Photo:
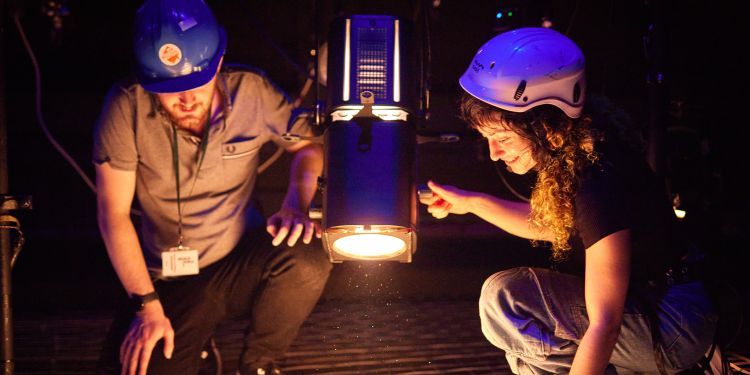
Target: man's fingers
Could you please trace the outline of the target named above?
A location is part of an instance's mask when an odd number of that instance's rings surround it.
[[[318,239],[322,238],[322,232],[321,225],[319,222],[315,221],[313,223],[315,230],[315,234]]]
[[[131,348],[129,344],[127,346],[123,346],[124,350],[121,350],[120,362],[121,366],[121,375],[126,375],[129,368],[129,360]]]
[[[127,360],[128,368],[127,375],[135,375],[137,370],[141,352],[143,346],[140,340],[136,341],[132,351],[129,359]]]
[[[286,237],[290,230],[291,223],[291,219],[286,218],[282,220],[281,225],[278,230],[272,242],[273,246],[279,246],[283,241]]]
[[[304,224],[295,219],[293,222],[294,223],[291,231],[287,241],[287,245],[291,247],[294,246],[302,234],[304,229]]]
[[[312,238],[315,232],[315,227],[313,222],[308,220],[307,219],[304,223],[304,232],[303,241],[305,244],[309,244],[312,240]]]
[[[141,350],[138,375],[146,375],[146,373],[153,349],[158,339],[155,340],[152,338],[146,341]]]
[[[128,354],[130,345],[130,341],[131,333],[129,332],[123,340],[123,341],[120,347],[119,358],[121,364],[123,364],[126,360],[126,355]]]
[[[289,227],[281,227],[278,231],[273,240],[272,241],[273,246],[279,246],[283,241],[289,231]]]
[[[281,219],[277,217],[272,217],[267,221],[267,225],[266,229],[269,234],[274,238],[277,234],[278,228],[281,221]]]
[[[171,359],[174,349],[174,333],[173,328],[172,330],[171,327],[164,332],[164,352],[163,350],[164,355],[167,359]]]

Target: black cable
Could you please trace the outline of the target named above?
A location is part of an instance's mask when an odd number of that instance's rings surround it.
[[[41,102],[42,98],[41,71],[37,60],[20,20],[20,13],[14,13],[12,17],[20,37],[31,61],[34,72],[35,80],[35,111],[38,123],[45,136],[52,145],[63,157],[71,166],[93,192],[97,191],[94,183],[82,169],[74,159],[54,137],[48,128],[43,115]]]
[[[503,171],[498,167],[498,163],[496,162],[492,162],[493,165],[498,175],[505,186],[510,192],[518,198],[525,202],[530,202],[530,199],[521,194],[511,186],[511,185],[507,180]]]

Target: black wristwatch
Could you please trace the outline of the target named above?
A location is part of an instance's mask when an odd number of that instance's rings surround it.
[[[144,295],[132,294],[130,298],[130,304],[133,310],[137,312],[142,311],[146,303],[160,299],[156,291],[154,291]]]

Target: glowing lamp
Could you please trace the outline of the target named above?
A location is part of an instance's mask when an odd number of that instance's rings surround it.
[[[410,245],[412,232],[405,228],[390,226],[383,227],[379,226],[357,226],[349,227],[346,226],[338,228],[332,228],[326,239],[332,242],[328,245],[337,256],[339,258],[352,260],[356,259],[367,260],[386,260],[408,255],[406,252],[411,246]]]
[[[329,38],[327,71],[328,75],[327,124],[324,132],[325,162],[321,184],[323,201],[322,212],[323,243],[332,262],[359,260],[389,260],[410,262],[416,249],[416,205],[415,170],[416,128],[411,114],[418,96],[415,92],[416,75],[409,67],[413,65],[412,52],[407,53],[408,39],[404,37],[406,28],[396,17],[379,15],[355,15],[334,20]]]

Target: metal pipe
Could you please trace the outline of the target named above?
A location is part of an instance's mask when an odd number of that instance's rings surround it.
[[[13,331],[11,301],[11,253],[10,232],[5,229],[0,229],[0,266],[1,272],[0,280],[2,299],[2,374],[9,375],[14,373],[13,340]],[[8,191],[7,154],[7,140],[5,103],[6,99],[5,92],[5,32],[6,4],[5,0],[0,0],[0,74],[2,78],[0,82],[0,196],[6,195]],[[1,207],[0,213],[3,213]]]

